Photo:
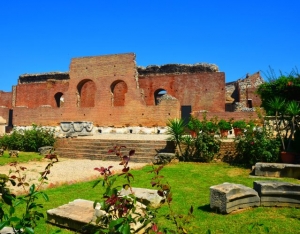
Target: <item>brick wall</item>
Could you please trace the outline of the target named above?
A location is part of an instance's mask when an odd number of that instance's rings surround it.
[[[261,100],[258,94],[256,93],[257,89],[258,88],[249,88],[248,87],[247,92],[248,99],[251,99],[252,101],[252,106],[255,107],[260,107],[261,105]]]
[[[154,99],[155,101],[154,95],[157,90],[162,89],[166,90],[168,94],[178,99],[181,105],[191,105],[194,111],[198,110],[202,110],[215,111],[220,112],[225,110],[225,76],[223,72],[201,72],[203,73],[191,74],[163,74],[143,76],[139,77],[140,88],[144,89],[145,101],[147,105],[155,105]]]
[[[95,126],[113,126],[117,127],[128,126],[145,126],[149,127],[156,126],[165,126],[168,119],[178,118],[180,115],[180,106],[177,100],[163,100],[159,106],[145,106],[138,102],[133,102],[127,106],[115,107],[110,106],[89,108],[74,108],[64,107],[60,108],[42,107],[30,109],[25,107],[18,107],[14,108],[13,119],[15,125],[22,126],[30,125],[33,123],[50,126],[57,126],[63,121],[92,121]]]
[[[258,119],[258,116],[256,112],[207,112],[206,115],[207,119],[209,120],[217,116],[218,120],[223,119],[228,120],[232,119],[237,120],[244,120],[248,121],[250,120],[254,120]],[[203,112],[193,112],[192,115],[200,119],[203,119]]]
[[[8,124],[9,116],[9,111],[10,109],[6,107],[0,107],[0,116],[4,118],[5,119],[7,124]]]
[[[55,94],[59,92],[64,93],[68,90],[68,86],[69,86],[68,82],[62,81],[47,81],[49,82],[38,83],[20,84],[16,86],[16,96],[15,105],[16,107],[20,106],[24,106],[30,108],[35,108],[39,107],[43,105],[49,105],[56,108],[57,104],[55,98]]]
[[[12,108],[12,92],[6,92],[0,91],[0,106],[9,107],[7,108]]]
[[[92,121],[95,126],[136,126],[140,125],[150,127],[157,125],[165,126],[168,119],[181,117],[180,108],[184,105],[191,105],[193,111],[206,110],[213,115],[228,116],[225,112],[225,76],[224,72],[210,71],[187,73],[163,73],[138,75],[135,60],[135,53],[90,57],[75,58],[71,61],[69,74],[59,74],[59,79],[55,80],[55,74],[45,75],[22,76],[23,81],[15,87],[15,106],[13,112],[13,124],[17,126],[35,124],[55,126],[64,121]],[[159,105],[155,105],[154,94],[159,89],[163,89],[178,100],[163,100]],[[61,95],[64,101],[62,105],[58,107]],[[34,83],[34,78],[39,79]],[[240,118],[244,118],[244,112]],[[233,117],[238,116],[233,113]]]

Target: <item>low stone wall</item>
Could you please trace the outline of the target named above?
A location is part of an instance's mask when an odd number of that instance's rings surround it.
[[[224,140],[226,141],[221,141],[220,149],[218,154],[215,155],[215,159],[216,161],[231,162],[234,160],[237,154],[236,151],[235,142],[232,140]]]

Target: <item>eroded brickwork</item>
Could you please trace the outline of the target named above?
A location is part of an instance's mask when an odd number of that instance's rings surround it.
[[[225,76],[223,72],[202,72],[204,73],[190,74],[171,74],[139,76],[139,80],[140,82],[140,86],[144,91],[146,105],[155,105],[155,99],[154,95],[157,90],[164,90],[170,95],[178,99],[181,105],[191,105],[193,110],[206,110],[215,112],[215,111],[219,112],[224,111],[225,83]]]
[[[260,84],[261,85],[264,81],[260,74],[260,72],[257,72],[251,75],[247,74],[245,78],[244,79],[240,79],[234,82],[230,82],[226,84],[226,111],[246,111],[252,110],[250,109],[254,107],[258,107],[261,105],[261,101],[259,96],[255,93]]]
[[[225,114],[225,74],[218,71],[218,66],[206,64],[186,65],[171,64],[160,66],[152,66],[145,68],[137,68],[134,53],[101,56],[76,58],[71,60],[70,71],[66,73],[27,74],[19,77],[18,85],[14,87],[14,93],[1,94],[0,103],[7,108],[13,108],[13,125],[18,126],[27,126],[33,123],[41,125],[56,126],[63,121],[91,121],[96,126],[113,126],[117,127],[128,126],[165,126],[168,119],[181,117],[181,106],[191,106],[193,112],[205,110],[214,113]],[[167,98],[162,98],[160,91],[167,93]],[[248,90],[248,97],[253,94]]]

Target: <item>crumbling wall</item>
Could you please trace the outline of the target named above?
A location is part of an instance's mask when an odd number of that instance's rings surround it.
[[[167,64],[159,66],[157,65],[152,65],[145,67],[147,68],[141,67],[137,67],[138,74],[141,76],[147,75],[162,74],[179,74],[190,73],[188,74],[203,72],[218,72],[219,68],[215,64],[201,63],[191,65],[189,64]]]
[[[47,73],[29,74],[24,74],[19,76],[18,84],[38,83],[42,82],[46,82],[50,80],[59,81],[68,81],[69,79],[69,73],[67,72],[51,72]]]
[[[251,75],[247,74],[245,79],[241,79],[234,82],[232,82],[226,83],[226,111],[251,111],[255,110],[251,107],[258,107],[261,105],[261,101],[259,96],[256,93],[257,88],[264,82],[263,78],[260,76],[260,72],[258,72]]]
[[[144,99],[147,106],[155,105],[155,97],[154,95],[157,90],[162,89],[167,91],[167,93],[179,100],[181,105],[191,105],[193,110],[223,111],[224,111],[225,107],[225,74],[222,72],[200,72],[202,73],[180,74],[155,74],[143,76],[139,75],[139,80],[140,86],[144,91]]]
[[[245,79],[239,80],[237,81],[239,90],[239,101],[241,105],[239,106],[243,107],[242,106],[246,107],[251,108],[251,106],[249,106],[248,100],[251,100],[252,104],[251,103],[252,107],[258,106],[260,105],[259,98],[256,94],[255,96],[255,92],[259,85],[260,85],[264,82],[261,76],[260,77],[260,72],[258,72],[251,75],[247,74],[247,75]],[[237,111],[240,110],[239,108]]]
[[[225,73],[219,72],[216,65],[205,64],[187,65],[170,64],[161,66],[150,66],[146,68],[136,68],[134,53],[76,58],[72,59],[69,73],[53,73],[20,76],[18,85],[14,88],[15,104],[13,115],[14,126],[26,126],[34,123],[42,125],[56,126],[63,121],[91,121],[96,126],[113,126],[117,127],[128,126],[165,126],[168,119],[181,117],[180,108],[184,105],[191,105],[193,111],[202,110],[213,112],[224,113],[225,103]],[[166,90],[168,95],[162,97],[160,102],[154,103],[154,93],[159,89]],[[64,102],[60,108],[56,108],[62,93]],[[175,98],[166,98],[170,95]]]

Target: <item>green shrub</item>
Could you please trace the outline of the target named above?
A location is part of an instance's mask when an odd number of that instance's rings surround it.
[[[215,133],[217,129],[216,119],[212,119],[211,121],[207,121],[206,116],[204,112],[202,121],[194,117],[191,117],[189,123],[185,126],[183,119],[177,119],[169,120],[167,124],[168,128],[168,132],[167,132],[170,136],[170,140],[174,141],[176,146],[179,151],[178,158],[183,161],[193,161],[210,162],[213,158],[215,154],[219,152],[220,146],[220,141],[214,137]],[[186,128],[197,133],[192,137],[190,134],[186,132]]]
[[[235,143],[236,141],[236,149],[237,155],[236,160],[238,163],[242,163],[250,165],[256,164],[254,163],[258,162],[277,162],[279,158],[280,148],[280,141],[278,138],[274,138],[272,131],[266,130],[269,128],[263,127],[256,127],[252,128],[248,128],[244,135],[244,136],[236,138]]]
[[[295,101],[300,101],[299,95],[300,89],[300,78],[299,80],[300,75],[296,72],[291,72],[290,74],[286,75],[285,75],[281,73],[278,77],[274,74],[274,75],[273,79],[269,79],[269,82],[264,83],[259,86],[257,92],[260,97],[262,102],[261,106],[265,109],[268,115],[273,115],[275,114],[275,110],[269,105],[270,100],[274,99],[274,97],[277,97],[281,99],[284,99],[288,101],[297,100]]]
[[[238,121],[234,121],[232,124],[233,129],[234,128],[245,129],[247,127],[247,123],[243,120],[236,120]]]
[[[1,138],[0,139],[0,147],[5,148],[3,149],[18,150],[28,152],[37,152],[39,147],[46,146],[53,146],[53,145],[55,141],[54,135],[54,131],[33,125],[32,129],[26,130],[20,130],[14,129],[14,131],[10,134],[6,134]]]
[[[230,123],[230,122],[227,121],[223,119],[221,119],[218,123],[218,128],[219,126],[220,130],[231,130],[232,128],[232,127]]]

